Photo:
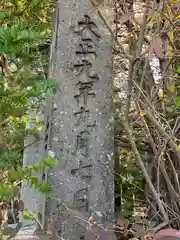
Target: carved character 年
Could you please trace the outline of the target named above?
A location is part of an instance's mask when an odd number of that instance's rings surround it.
[[[79,98],[80,98],[82,94],[83,97],[84,105],[87,105],[87,100],[88,96],[92,96],[95,97],[96,95],[93,91],[92,93],[93,82],[83,82],[79,81],[76,85],[76,86],[79,85],[79,94],[77,94],[73,97],[79,102]]]

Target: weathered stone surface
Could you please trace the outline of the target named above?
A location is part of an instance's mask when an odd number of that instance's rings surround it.
[[[47,202],[46,213],[46,222],[47,230],[51,232],[53,239],[68,239],[72,240],[87,239],[97,239],[97,236],[92,234],[91,230],[87,230],[88,225],[87,221],[94,212],[98,211],[105,215],[112,214],[114,209],[113,144],[113,131],[110,122],[112,118],[112,100],[113,92],[112,69],[112,39],[108,29],[98,14],[91,16],[90,11],[93,7],[88,0],[62,0],[58,3],[56,19],[58,25],[54,33],[51,60],[51,76],[54,76],[59,84],[61,91],[54,97],[52,106],[56,104],[57,109],[52,111],[51,121],[52,125],[49,142],[49,150],[51,150],[59,161],[59,165],[48,173],[48,181],[53,187],[53,191]]]
[[[22,227],[13,239],[16,240],[39,240],[39,236],[38,238],[35,233],[36,229],[36,226],[31,227],[27,226],[29,227]]]
[[[23,180],[21,187],[21,200],[23,201],[24,205],[24,209],[26,209],[31,212],[36,213],[38,213],[42,211],[42,205],[41,207],[43,197],[41,193],[37,190],[29,185],[27,181]],[[23,166],[26,167],[26,166],[34,164],[38,162],[44,154],[44,140],[39,140],[35,137],[33,136],[29,136],[25,141],[24,147],[25,145],[25,147],[23,159]],[[19,219],[21,227],[16,236],[14,239],[19,240],[35,240],[39,239],[36,235],[35,231],[37,230],[38,225],[36,220],[32,219],[28,219],[24,218],[23,213],[24,212],[20,212]],[[36,126],[36,122],[31,121],[27,124],[26,129],[34,128]],[[42,179],[42,172],[36,173],[38,172],[32,174],[40,179]],[[35,112],[31,112],[28,116],[33,117],[37,115],[37,113]],[[38,114],[41,119],[43,119],[43,115],[40,111]],[[43,132],[39,132],[40,135]]]
[[[43,150],[44,152],[43,145],[43,140],[38,141],[40,140],[33,136],[29,136],[25,141],[25,147],[23,159],[23,166],[25,167],[29,165],[37,163],[43,155]],[[21,200],[22,200],[24,204],[24,208],[29,210],[28,211],[39,213],[40,209],[40,205],[41,195],[39,191],[34,188],[30,187],[30,185],[25,181],[23,181],[21,188]],[[20,216],[20,221],[22,225],[23,226],[31,224],[35,221],[24,219],[22,213]],[[32,121],[27,124],[26,128],[32,128],[36,126],[36,123],[32,123],[34,122]],[[36,173],[32,174],[36,176],[41,179],[42,177],[42,173]],[[29,116],[34,117],[37,113],[33,112],[29,114]],[[38,114],[41,118],[43,117],[41,113]]]

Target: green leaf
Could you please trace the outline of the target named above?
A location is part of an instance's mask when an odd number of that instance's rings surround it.
[[[39,190],[42,194],[46,194],[50,192],[51,190],[51,188],[47,182],[41,182],[39,185]]]
[[[31,185],[34,186],[38,186],[39,185],[39,181],[38,177],[34,176],[31,176],[30,179]]]
[[[0,187],[0,198],[4,200],[7,200],[13,196],[13,186],[9,183],[10,184],[7,183],[3,185],[2,184],[1,182]]]
[[[43,84],[44,86],[44,90],[45,92],[49,92],[49,94],[54,93],[58,88],[58,86],[56,80],[52,78],[49,78],[45,80]]]
[[[48,167],[49,168],[57,166],[58,163],[57,160],[51,157],[44,157],[46,158],[42,158],[40,161],[40,165],[41,163],[44,167]]]
[[[179,75],[180,73],[180,64],[178,65],[176,70]]]
[[[168,91],[172,93],[174,93],[176,89],[175,86],[176,85],[171,85],[167,86]]]
[[[11,16],[12,13],[10,12],[0,12],[0,20],[2,20]]]
[[[37,219],[38,218],[38,214],[34,212],[28,211],[26,208],[23,212],[23,215],[25,219],[31,219],[32,220],[33,219]]]
[[[177,96],[176,99],[176,107],[180,107],[180,96]]]

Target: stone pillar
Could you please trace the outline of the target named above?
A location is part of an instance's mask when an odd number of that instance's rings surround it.
[[[113,116],[112,108],[113,98],[112,57],[112,51],[113,39],[105,23],[98,13],[92,14],[91,11],[93,8],[89,0],[62,0],[57,4],[56,13],[56,22],[54,28],[53,38],[51,51],[50,70],[50,77],[55,77],[59,85],[60,91],[53,98],[49,108],[52,108],[52,115],[47,117],[51,123],[51,127],[49,137],[49,150],[55,157],[59,163],[57,167],[48,173],[47,178],[53,189],[51,195],[47,200],[45,217],[47,230],[49,231],[53,239],[68,239],[72,240],[93,239],[97,239],[97,236],[92,234],[91,230],[87,230],[87,221],[91,215],[95,212],[100,215],[108,215],[114,213],[114,192],[113,131],[111,123]]]

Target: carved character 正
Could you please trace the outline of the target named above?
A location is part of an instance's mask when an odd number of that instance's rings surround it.
[[[85,56],[88,54],[92,54],[96,56],[96,52],[91,38],[82,38],[80,43],[78,44],[78,48],[77,48],[76,52],[77,56],[79,54],[81,54]]]

